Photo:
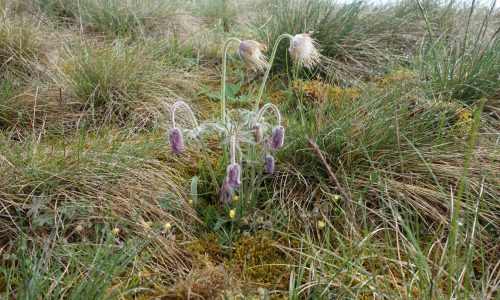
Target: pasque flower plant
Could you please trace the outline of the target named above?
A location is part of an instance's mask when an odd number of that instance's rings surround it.
[[[294,35],[284,34],[277,38],[269,62],[263,52],[267,51],[266,45],[253,40],[240,40],[236,38],[229,38],[223,47],[221,89],[221,103],[220,120],[209,120],[199,124],[192,110],[184,101],[177,101],[172,107],[170,116],[171,126],[168,137],[173,153],[180,156],[185,150],[183,133],[187,133],[191,137],[196,137],[199,141],[205,132],[214,131],[218,132],[223,141],[228,147],[229,163],[221,185],[218,189],[221,202],[225,204],[229,204],[244,181],[242,166],[251,165],[256,157],[260,157],[266,174],[273,174],[275,170],[275,160],[272,155],[274,151],[283,147],[285,140],[285,130],[281,122],[281,115],[277,106],[269,102],[260,108],[260,103],[269,73],[272,66],[278,45],[283,39],[288,38],[290,42],[289,52],[295,63],[300,66],[311,68],[320,62],[320,55],[310,33]],[[238,55],[248,69],[258,72],[264,72],[262,82],[252,111],[239,109],[231,112],[226,112],[226,62],[229,46],[233,43],[238,43]],[[182,107],[191,121],[192,128],[182,128],[175,122],[176,112]],[[275,123],[272,127],[265,117],[270,111],[274,117]],[[262,150],[260,155],[255,155],[258,149]],[[250,148],[242,147],[242,144],[250,145]]]

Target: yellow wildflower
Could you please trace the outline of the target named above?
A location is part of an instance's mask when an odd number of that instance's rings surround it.
[[[170,230],[172,226],[170,222],[166,222],[164,225],[164,229],[166,230]]]
[[[317,222],[317,226],[319,229],[323,229],[326,225],[326,223],[324,221],[320,220]]]
[[[233,201],[236,202],[239,200],[239,196],[235,195],[233,197]]]
[[[339,195],[335,194],[331,196],[332,201],[337,202],[339,200],[340,200],[341,197]]]
[[[232,219],[234,219],[236,215],[236,211],[233,209],[231,209],[229,213],[229,217]]]

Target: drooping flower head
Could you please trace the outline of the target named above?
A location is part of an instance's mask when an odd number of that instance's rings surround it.
[[[199,130],[199,126],[197,120],[188,104],[183,101],[176,101],[172,106],[170,114],[170,118],[172,123],[172,128],[169,132],[169,140],[172,150],[173,154],[180,154],[185,151],[183,135],[181,129],[177,125],[175,121],[176,112],[179,107],[184,107],[187,113],[190,118],[195,131],[198,132]]]
[[[233,188],[229,185],[229,178],[226,176],[224,179],[222,186],[221,185],[220,196],[221,202],[224,204],[230,203],[231,200],[234,193],[234,192]]]
[[[255,124],[252,128],[252,132],[254,140],[254,142],[259,143],[261,139],[261,127],[257,124]]]
[[[252,40],[246,40],[239,43],[238,52],[241,59],[245,64],[248,67],[255,71],[264,71],[268,67],[268,63],[266,57],[262,52],[267,51],[267,46],[256,41]]]
[[[234,164],[230,164],[227,169],[227,174],[229,186],[233,188],[238,187],[241,183],[241,168],[239,164],[235,163]]]
[[[284,144],[284,137],[285,131],[283,126],[278,126],[274,127],[272,132],[271,147],[275,149],[282,148]]]
[[[236,154],[237,142],[236,135],[232,135],[230,138],[230,163],[228,167],[227,168],[227,173],[228,183],[231,188],[233,188],[238,187],[241,183],[241,169],[240,165],[236,162]]]
[[[275,162],[273,157],[269,155],[266,155],[265,160],[265,172],[268,174],[273,174],[274,172]]]
[[[171,147],[173,153],[178,155],[179,154],[183,153],[185,150],[182,132],[179,128],[174,128],[169,131],[169,140]]]
[[[311,36],[313,32],[311,32],[302,34],[298,34],[294,36],[290,43],[289,51],[291,56],[294,61],[303,66],[310,69],[320,62],[321,56],[317,48],[317,44]]]

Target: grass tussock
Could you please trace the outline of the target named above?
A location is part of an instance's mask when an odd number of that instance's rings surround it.
[[[401,1],[393,4],[341,3],[319,0],[287,1],[197,1],[190,3],[166,0],[137,1],[99,0],[0,0],[0,257],[0,298],[83,299],[138,298],[194,299],[228,298],[248,299],[498,299],[500,221],[498,195],[500,164],[498,157],[498,70],[499,66],[498,9],[492,4],[427,1]],[[311,32],[322,53],[320,64],[311,69],[302,69],[291,59],[286,38],[277,48],[276,61],[260,102],[273,102],[281,113],[286,142],[280,151],[266,150],[275,159],[274,174],[263,174],[259,146],[235,145],[236,157],[245,156],[241,184],[225,205],[220,203],[220,189],[230,155],[224,134],[205,134],[203,145],[193,132],[185,132],[185,153],[176,156],[169,150],[170,108],[178,99],[192,104],[195,117],[219,121],[222,42],[231,37],[266,43],[270,57],[276,37],[284,33],[295,34]],[[240,112],[253,106],[263,74],[240,71],[236,47],[229,46],[226,101],[229,118],[248,123],[252,118]],[[177,111],[177,125],[185,130],[194,127],[184,107]]]

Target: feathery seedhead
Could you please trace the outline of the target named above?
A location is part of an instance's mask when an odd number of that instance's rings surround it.
[[[228,165],[227,171],[227,175],[229,186],[233,188],[238,187],[241,183],[241,168],[239,164],[235,163]]]
[[[256,41],[252,40],[246,40],[240,42],[238,49],[239,56],[246,66],[256,71],[264,71],[268,67],[268,63],[266,57],[262,52],[267,51],[267,46]]]
[[[229,184],[229,178],[226,176],[221,187],[220,194],[220,198],[222,203],[225,204],[229,203],[231,201],[233,194],[233,189]]]
[[[265,160],[265,172],[268,174],[273,174],[274,172],[275,165],[275,161],[273,157],[269,155],[266,155]]]
[[[181,130],[178,128],[174,128],[169,131],[169,139],[171,146],[172,152],[177,155],[182,153],[185,151],[183,137]]]
[[[290,43],[289,51],[292,59],[301,65],[309,69],[313,68],[317,64],[320,62],[321,56],[317,48],[317,44],[311,36],[312,31],[308,33],[300,34],[295,35]]]
[[[272,134],[271,147],[275,149],[282,148],[284,144],[284,137],[285,131],[283,126],[277,126],[273,128]]]

